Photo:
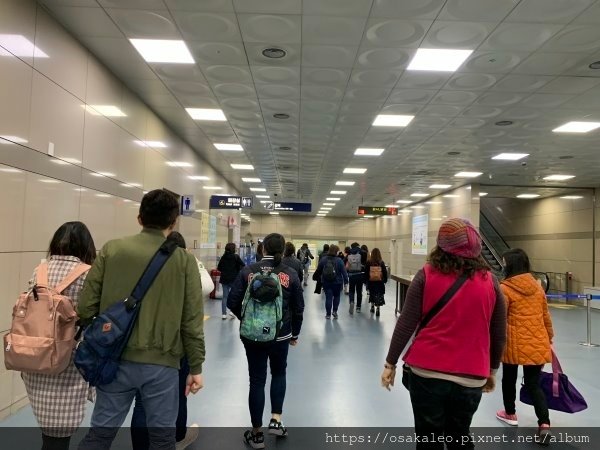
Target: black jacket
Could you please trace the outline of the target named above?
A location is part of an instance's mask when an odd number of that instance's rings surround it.
[[[282,258],[282,263],[285,264],[290,267],[297,271],[300,281],[303,281],[303,269],[302,265],[298,259],[293,255],[290,256]]]
[[[281,341],[299,337],[303,319],[304,303],[302,286],[295,269],[292,268],[282,263],[279,267],[283,296],[283,316],[282,325],[277,340]],[[250,274],[258,272],[262,270],[261,268],[272,268],[274,265],[273,257],[266,256],[258,263],[251,264],[243,268],[233,284],[227,302],[227,306],[235,316],[241,319],[242,304],[248,284],[248,278]]]
[[[245,266],[244,262],[241,259],[236,253],[231,253],[226,251],[223,255],[219,261],[217,268],[221,273],[220,279],[220,283],[225,284],[231,284],[236,278],[241,269]]]

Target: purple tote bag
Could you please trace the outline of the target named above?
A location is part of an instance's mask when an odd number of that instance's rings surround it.
[[[569,413],[575,413],[586,409],[588,406],[582,395],[569,381],[567,376],[563,372],[557,357],[552,348],[552,373],[542,371],[540,375],[540,386],[545,395],[549,409]],[[520,392],[520,401],[526,404],[533,405],[531,397],[525,386],[522,386]]]

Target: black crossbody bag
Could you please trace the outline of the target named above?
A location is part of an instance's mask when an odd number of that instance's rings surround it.
[[[456,280],[444,294],[440,299],[421,321],[415,333],[415,338],[422,329],[426,327],[429,323],[443,308],[451,299],[465,282],[469,276],[463,273]],[[409,389],[409,383],[411,371],[410,367],[405,362],[402,367],[402,383],[406,389]]]

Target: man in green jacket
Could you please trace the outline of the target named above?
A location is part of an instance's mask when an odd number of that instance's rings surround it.
[[[123,423],[136,393],[142,398],[152,448],[175,448],[175,425],[178,409],[179,364],[183,356],[187,356],[190,367],[186,391],[195,393],[203,387],[202,366],[205,359],[203,324],[204,316],[200,277],[195,257],[179,247],[167,261],[143,299],[136,324],[124,352],[117,376],[113,382],[97,387],[97,398],[91,421],[92,428],[80,444],[80,450],[109,449],[119,428]],[[130,294],[155,253],[175,226],[179,212],[179,200],[167,190],[154,190],[145,195],[141,203],[138,220],[144,229],[137,235],[111,241],[104,245],[87,276],[78,307],[78,314],[84,324]]]

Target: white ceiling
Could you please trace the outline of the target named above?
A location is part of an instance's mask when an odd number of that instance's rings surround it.
[[[581,135],[551,133],[555,127],[572,120],[600,121],[600,70],[588,69],[589,64],[600,59],[600,0],[127,0],[42,0],[51,13],[223,175],[237,185],[242,176],[260,177],[266,190],[284,200],[312,202],[315,212],[333,189],[349,191],[332,211],[332,215],[355,215],[357,205],[384,205],[426,189],[431,183],[464,184],[454,174],[468,169],[484,172],[478,181],[504,185],[548,185],[540,178],[553,173],[576,175],[575,179],[554,186],[600,186],[599,130]],[[196,65],[146,64],[129,42],[128,38],[184,39],[195,59]],[[419,47],[476,50],[457,72],[413,72],[404,70]],[[193,122],[183,107],[222,108],[229,122]],[[407,128],[371,127],[378,113],[417,115]],[[491,161],[493,154],[512,151],[530,153],[525,163]],[[385,147],[382,157],[360,157],[352,155],[357,147]],[[242,143],[245,153],[219,152],[211,142]],[[275,46],[287,50],[286,58],[278,60],[263,57],[262,49]],[[256,171],[233,172],[229,163],[252,163]],[[345,167],[367,167],[365,175],[341,175]],[[356,180],[355,186],[335,187],[336,180]],[[501,119],[515,122],[508,127],[495,126]],[[274,119],[276,113],[290,114],[287,120]]]

